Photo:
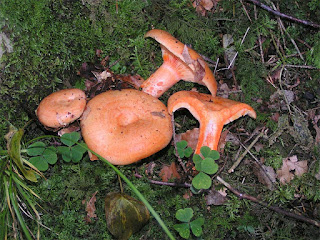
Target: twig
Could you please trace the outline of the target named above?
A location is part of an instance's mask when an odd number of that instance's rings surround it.
[[[259,30],[260,29],[257,29],[258,37],[258,41],[259,45],[260,53],[261,62],[263,63],[265,62],[264,59],[263,47],[262,46],[261,34]],[[254,4],[254,11],[255,19],[257,22],[257,18],[258,19],[256,6]]]
[[[252,21],[249,14],[248,13],[247,9],[246,9],[245,5],[244,5],[242,0],[240,0],[242,6],[246,14],[246,15],[250,22],[252,22]]]
[[[177,143],[176,140],[175,127],[174,123],[175,125],[174,118],[174,114],[172,114],[171,120],[172,124],[173,136],[173,140],[175,151],[175,153],[177,157],[178,161],[182,168],[185,173],[187,173],[187,170],[184,163],[183,164],[182,160],[179,155],[177,150],[176,143]]]
[[[292,21],[300,23],[306,25],[316,28],[320,28],[320,25],[306,20],[302,20],[288,15],[282,13],[278,11],[274,10],[270,7],[264,4],[257,0],[245,0],[251,2],[256,5],[268,11],[269,12],[273,13],[273,14],[282,18],[288,19]]]
[[[219,69],[218,71],[227,70],[229,70],[233,65],[238,55],[238,52],[236,52],[234,56],[230,62],[228,67],[226,68]],[[240,45],[242,45],[250,29],[250,27],[248,27],[243,37]]]
[[[190,188],[191,186],[191,184],[187,183],[182,183],[166,182],[158,181],[149,179],[148,177],[147,179],[148,181],[153,184],[160,185],[170,186],[175,187],[179,187]],[[142,176],[137,173],[135,173],[135,177],[139,178],[143,178],[143,176]]]
[[[259,139],[261,137],[264,135],[264,129],[266,128],[263,128],[260,133],[253,141],[249,146],[250,147],[246,148],[242,155],[241,155],[228,171],[228,173],[230,173],[234,172],[234,170],[240,163],[245,156],[248,152],[255,144]]]
[[[226,182],[219,176],[217,176],[217,180],[220,182],[233,193],[238,197],[242,199],[246,199],[263,206],[276,212],[284,215],[290,217],[297,219],[297,220],[312,224],[318,227],[320,227],[320,222],[306,217],[301,215],[296,214],[291,212],[289,212],[281,208],[276,206],[272,206],[266,202],[259,200],[255,197],[247,194],[244,194],[233,188],[230,184]]]
[[[277,18],[280,28],[283,29],[283,30],[289,38],[291,42],[294,46],[297,51],[300,58],[304,61],[303,55],[301,54],[300,50],[297,45],[295,41],[288,32],[283,23],[280,17]],[[271,4],[273,8],[273,10],[277,11],[277,7],[275,6],[273,2],[269,1],[270,5]]]
[[[284,67],[297,68],[301,68],[313,70],[320,70],[319,68],[311,66],[305,65],[293,65],[287,64],[285,65],[284,66]]]

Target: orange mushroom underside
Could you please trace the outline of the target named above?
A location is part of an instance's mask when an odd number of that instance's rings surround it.
[[[181,108],[185,108],[189,110],[192,115],[199,121],[200,129],[197,146],[195,152],[196,153],[200,153],[200,148],[203,146],[207,146],[214,150],[217,150],[219,140],[224,125],[248,114],[251,118],[256,118],[256,113],[249,105],[220,97],[214,97],[208,94],[188,91],[180,91],[171,96],[168,101],[168,110],[171,115],[177,110]]]

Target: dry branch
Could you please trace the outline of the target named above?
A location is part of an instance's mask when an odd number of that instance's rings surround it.
[[[296,18],[272,9],[272,8],[264,4],[257,0],[245,0],[251,2],[256,5],[264,9],[273,14],[282,18],[288,19],[295,22],[306,25],[316,28],[320,28],[320,25],[309,21]]]

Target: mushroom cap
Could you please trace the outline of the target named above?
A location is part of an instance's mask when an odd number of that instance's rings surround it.
[[[83,90],[77,89],[64,89],[53,93],[44,98],[40,103],[36,110],[36,114],[39,120],[44,126],[56,129],[65,126],[79,118],[82,114],[85,108],[86,104],[86,96]]]
[[[248,115],[253,118],[256,118],[256,112],[247,104],[220,97],[214,97],[208,94],[189,91],[180,91],[169,97],[168,104],[168,110],[170,114],[181,108],[185,108],[189,110],[194,117],[200,122],[200,130],[197,147],[195,153],[199,153],[202,146],[207,146],[216,151],[223,126],[245,115]]]
[[[172,137],[172,128],[171,119],[166,107],[160,100],[150,95],[140,91],[131,89],[109,91],[99,94],[89,101],[80,122],[82,134],[88,148],[105,158],[114,165],[125,165],[133,163],[152,155],[167,146]]]
[[[161,48],[165,47],[165,51],[169,51],[189,66],[195,75],[194,80],[186,79],[185,80],[199,83],[199,84],[207,86],[212,96],[216,96],[217,88],[217,84],[214,76],[208,65],[200,55],[195,51],[178,40],[169,33],[163,30],[157,29],[152,29],[146,33],[144,37],[150,37],[154,39],[161,44]],[[205,73],[202,79],[198,79],[197,73],[199,67],[205,69]],[[193,64],[196,62],[198,64]]]

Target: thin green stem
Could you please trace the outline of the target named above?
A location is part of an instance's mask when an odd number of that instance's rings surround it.
[[[85,145],[84,145],[77,142],[74,143],[81,146],[95,155],[103,162],[109,166],[111,168],[123,179],[136,195],[145,205],[157,221],[163,230],[167,235],[170,239],[174,240],[175,239],[174,237],[163,221],[159,215],[153,208],[146,199],[140,192],[126,176],[117,168],[100,155],[95,152],[91,150]],[[63,138],[63,136],[60,137]]]
[[[10,199],[10,203],[11,203],[20,225],[20,226],[22,229],[27,240],[32,240],[32,238],[29,231],[21,214],[17,203],[16,200],[17,200],[17,196],[15,196],[12,187],[12,182],[10,178],[9,190],[8,188],[8,194]]]
[[[101,156],[97,154],[92,151],[92,153],[99,157],[100,160],[102,161],[114,170],[128,185],[136,195],[145,205],[158,222],[159,224],[170,239],[175,239],[158,214],[149,203],[145,198],[132,183],[126,176],[113,165]]]

